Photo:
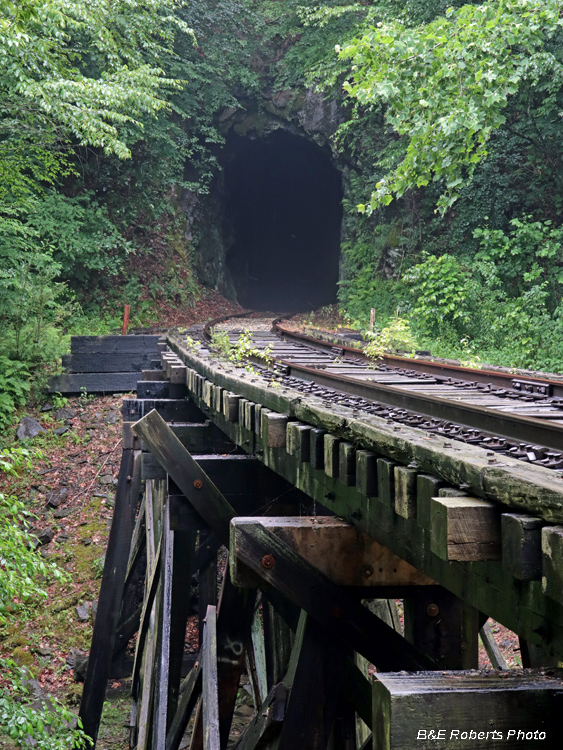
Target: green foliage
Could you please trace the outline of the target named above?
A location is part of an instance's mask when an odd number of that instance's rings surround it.
[[[369,339],[369,343],[365,346],[363,350],[366,355],[373,359],[380,359],[387,353],[394,351],[399,351],[406,354],[412,354],[420,347],[412,332],[409,322],[395,314],[381,330],[376,332],[369,330],[364,333],[364,337]]]
[[[474,302],[478,302],[478,285],[474,284],[471,271],[457,259],[445,253],[441,258],[432,255],[412,268],[402,277],[415,301],[412,313],[428,333],[438,334],[444,324],[462,327],[470,321]]]
[[[24,405],[28,397],[30,391],[29,372],[25,364],[20,362],[14,361],[4,356],[0,355],[0,432],[4,430],[11,425],[17,408]],[[6,471],[2,459],[0,462],[0,469]],[[0,452],[0,459],[4,456]]]
[[[525,81],[538,81],[538,70],[550,63],[558,78],[560,65],[547,46],[559,30],[560,0],[538,3],[534,0],[505,0],[495,3],[451,8],[431,22],[415,25],[386,16],[384,8],[377,7],[370,12],[363,33],[336,50],[351,66],[349,78],[344,85],[345,91],[363,107],[385,102],[387,123],[403,138],[402,147],[394,163],[388,164],[387,175],[378,182],[369,204],[360,204],[360,210],[370,212],[410,189],[427,185],[434,179],[442,182],[443,192],[438,201],[439,210],[446,211],[459,196],[460,186],[472,177],[476,167],[487,155],[491,134],[506,123],[504,108]]]
[[[215,329],[212,331],[211,346],[212,350],[219,356],[237,366],[244,366],[247,370],[252,371],[252,367],[248,364],[250,359],[258,359],[268,362],[272,351],[271,345],[268,345],[263,351],[253,345],[251,332],[247,330],[240,334],[236,342],[230,342],[228,331],[220,331]]]
[[[541,286],[548,291],[550,304],[554,310],[560,304],[563,290],[563,227],[554,227],[551,220],[542,221],[533,221],[532,215],[521,219],[515,218],[510,221],[510,231],[494,230],[487,228],[477,228],[474,233],[474,237],[480,240],[480,248],[475,257],[479,261],[494,264],[494,272],[503,288],[509,296],[516,297],[536,286]]]
[[[48,596],[46,590],[38,585],[38,580],[44,580],[47,584],[53,580],[66,581],[69,577],[33,550],[33,538],[21,523],[21,519],[32,519],[22,501],[0,494],[0,565],[2,572],[0,579],[0,628],[26,607],[36,605],[38,599],[43,600]],[[90,743],[81,730],[71,730],[73,716],[64,706],[55,700],[51,700],[49,709],[45,704],[42,711],[30,706],[33,700],[29,683],[30,674],[28,669],[17,666],[13,661],[0,659],[0,667],[6,687],[0,688],[0,728],[21,748],[28,747],[31,743],[42,750],[59,750],[88,747]],[[0,471],[14,475],[30,464],[30,451],[21,448],[7,449],[0,451]]]
[[[126,256],[134,250],[132,242],[124,239],[109,218],[107,207],[99,204],[94,198],[92,194],[87,192],[75,197],[68,197],[51,189],[43,194],[34,204],[33,209],[26,217],[26,225],[35,231],[36,242],[51,249],[52,257],[57,266],[57,275],[69,280],[75,285],[86,285],[93,282],[98,274],[114,276],[118,274]]]

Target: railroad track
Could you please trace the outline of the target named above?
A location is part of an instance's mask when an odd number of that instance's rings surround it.
[[[251,331],[254,348],[268,353],[268,365],[259,357],[253,358],[255,367],[266,378],[296,390],[323,398],[328,403],[336,403],[434,434],[487,448],[493,463],[496,455],[505,455],[556,470],[563,470],[563,381],[529,377],[390,356],[374,363],[360,349],[331,343],[296,332],[284,325],[280,316],[275,319],[247,313],[211,321],[204,329],[204,340],[209,347],[213,329],[226,331],[233,345],[244,330]]]

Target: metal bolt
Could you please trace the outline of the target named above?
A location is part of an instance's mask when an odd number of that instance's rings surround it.
[[[203,483],[201,479],[195,479],[193,483],[194,488],[198,490],[202,488],[203,487]]]
[[[451,448],[451,443],[447,442],[446,441],[443,445],[444,448]]]
[[[363,574],[365,578],[368,578],[372,576],[373,574],[373,568],[368,565],[366,565],[363,570]]]
[[[428,616],[433,617],[437,616],[439,613],[439,608],[436,604],[432,603],[433,604],[429,604],[426,611],[427,611]]]
[[[263,556],[263,557],[261,561],[262,566],[266,569],[271,569],[274,567],[275,563],[275,558],[271,555],[270,554]]]

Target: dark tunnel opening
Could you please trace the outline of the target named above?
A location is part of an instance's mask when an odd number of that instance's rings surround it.
[[[225,167],[226,218],[231,242],[227,254],[227,265],[232,276],[239,303],[248,308],[284,312],[310,310],[336,301],[340,248],[340,235],[342,216],[342,192],[341,177],[321,148],[303,138],[279,130],[262,139],[249,140],[236,137],[236,155]]]

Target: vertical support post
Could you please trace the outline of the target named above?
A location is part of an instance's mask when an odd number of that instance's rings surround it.
[[[292,633],[289,627],[271,604],[264,602],[263,606],[264,636],[266,659],[267,685],[268,691],[283,678],[288,666],[291,654],[293,639]]]
[[[405,626],[405,638],[436,661],[439,669],[449,669],[453,670],[478,668],[478,650],[479,616],[478,611],[442,587],[429,586],[415,592],[404,600]]]
[[[202,705],[203,729],[203,750],[220,750],[218,681],[217,666],[217,630],[216,609],[213,605],[207,607],[203,637],[202,658],[203,668]]]
[[[332,722],[341,693],[343,681],[344,649],[342,643],[335,643],[322,626],[307,615],[304,627],[303,638],[296,665],[285,719],[282,728],[278,750],[293,750],[300,748],[311,750],[325,750],[329,739]]]
[[[199,631],[200,643],[202,642],[203,632],[203,624],[206,617],[207,606],[217,606],[217,555],[206,565],[201,568],[198,573],[199,599]],[[205,530],[200,533],[200,540],[201,544],[205,544],[211,535],[210,530]]]

